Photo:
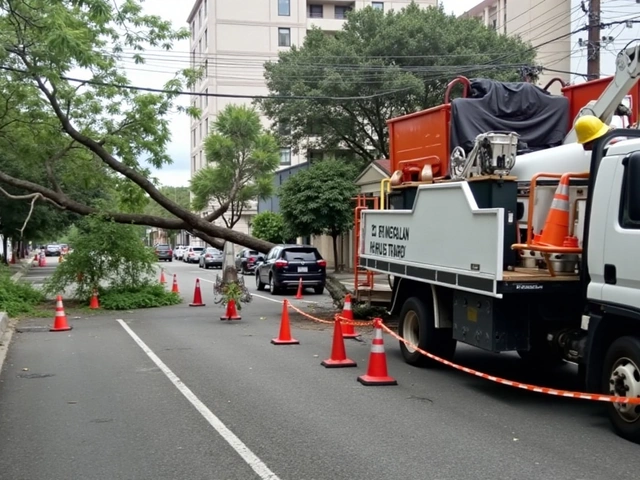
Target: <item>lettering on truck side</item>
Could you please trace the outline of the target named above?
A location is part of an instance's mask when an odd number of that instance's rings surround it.
[[[407,245],[405,243],[409,241],[410,231],[410,227],[403,227],[384,225],[371,225],[371,237],[376,238],[369,242],[369,254],[400,259],[405,258]],[[394,242],[387,241],[394,240]]]

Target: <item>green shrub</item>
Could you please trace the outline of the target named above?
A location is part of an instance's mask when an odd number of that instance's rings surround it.
[[[11,317],[15,317],[19,315],[32,313],[35,306],[39,304],[43,299],[43,294],[31,285],[26,283],[17,283],[11,280],[12,271],[3,266],[0,270],[0,311],[4,311]]]
[[[70,241],[74,246],[74,251],[65,256],[64,260],[56,269],[54,273],[46,282],[43,290],[46,295],[56,295],[70,287],[74,287],[76,299],[84,299],[89,298],[95,288],[100,286],[119,287],[133,291],[148,284],[151,276],[155,273],[154,266],[157,260],[152,249],[144,246],[140,238],[138,227],[131,225],[122,225],[96,215],[83,218],[76,226],[76,230],[70,236]]]
[[[132,287],[110,287],[98,289],[100,306],[106,310],[128,310],[142,308],[149,308],[175,305],[182,302],[180,295],[166,290],[163,285],[149,283]]]

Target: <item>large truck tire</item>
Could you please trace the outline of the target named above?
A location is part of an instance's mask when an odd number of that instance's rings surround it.
[[[625,336],[614,341],[609,348],[605,358],[603,376],[603,393],[611,395],[640,398],[640,338],[631,336]],[[640,404],[617,404],[609,403],[607,407],[611,423],[614,430],[619,436],[635,443],[640,443]]]
[[[401,311],[398,329],[398,334],[403,338],[422,349],[443,359],[451,360],[454,355],[457,342],[452,338],[450,329],[436,329],[433,308],[427,307],[418,297],[412,297],[406,300]],[[400,348],[406,363],[416,366],[434,366],[438,363],[405,344],[404,342],[400,342]]]

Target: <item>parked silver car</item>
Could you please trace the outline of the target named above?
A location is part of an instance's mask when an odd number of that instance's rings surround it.
[[[212,268],[222,268],[223,262],[223,252],[215,248],[211,247],[207,247],[200,255],[199,262],[199,268],[203,268],[207,269]]]

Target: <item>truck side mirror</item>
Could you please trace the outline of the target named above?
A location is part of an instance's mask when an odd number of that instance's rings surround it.
[[[626,172],[624,185],[625,189],[624,196],[626,199],[623,212],[626,221],[633,223],[640,223],[640,151],[636,151],[624,160],[624,162]]]

